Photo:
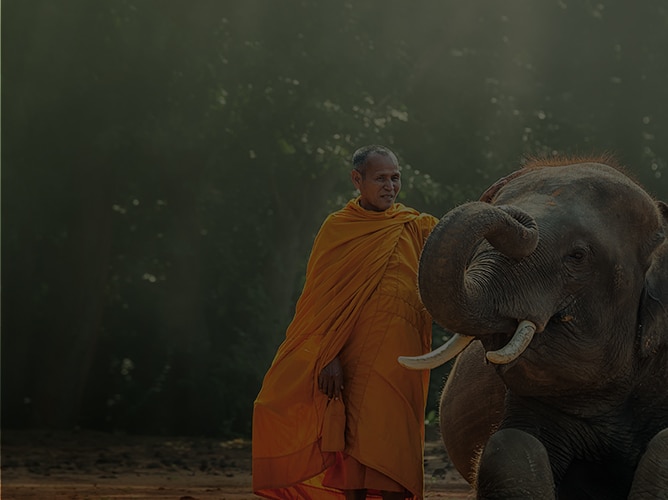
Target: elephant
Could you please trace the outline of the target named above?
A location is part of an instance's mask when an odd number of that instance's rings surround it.
[[[428,238],[419,261],[418,286],[423,304],[440,326],[454,334],[446,344],[424,356],[400,357],[398,362],[412,369],[432,369],[457,356],[446,381],[440,403],[441,434],[447,453],[460,474],[473,485],[479,499],[623,499],[668,498],[668,205],[654,198],[609,157],[535,159],[491,186],[478,201],[465,202],[444,214]]]

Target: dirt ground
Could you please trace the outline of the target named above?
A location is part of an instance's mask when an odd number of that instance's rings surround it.
[[[58,432],[34,431],[2,431],[1,498],[5,500],[110,500],[114,499],[189,500],[246,500],[259,498],[251,493],[251,442],[243,440],[223,441],[213,439],[173,438],[108,434],[86,431]],[[467,484],[450,464],[437,434],[430,432],[425,449],[425,474],[426,498],[456,500],[473,498]]]

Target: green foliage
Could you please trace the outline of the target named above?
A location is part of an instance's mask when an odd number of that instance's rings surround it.
[[[596,4],[563,2],[400,2],[291,0],[282,2],[236,1],[161,2],[68,0],[63,3],[12,0],[3,3],[3,299],[3,424],[69,427],[76,425],[141,432],[249,435],[253,400],[292,315],[313,238],[324,217],[354,195],[348,176],[350,154],[361,144],[380,143],[393,147],[402,162],[404,187],[399,201],[441,217],[452,206],[477,198],[491,182],[517,168],[526,154],[586,154],[611,151],[658,197],[667,198],[664,106],[668,12],[662,1],[652,0],[630,7],[620,0]],[[447,367],[433,373],[428,412],[434,411]]]

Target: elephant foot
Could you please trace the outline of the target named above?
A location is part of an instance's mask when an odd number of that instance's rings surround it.
[[[514,429],[504,429],[491,436],[484,450],[480,459],[477,477],[477,499],[536,499],[549,500],[555,498],[554,482],[547,451],[539,440],[525,432]]]
[[[668,429],[664,429],[655,436],[650,442],[637,467],[629,496],[629,500],[647,500],[668,499]]]

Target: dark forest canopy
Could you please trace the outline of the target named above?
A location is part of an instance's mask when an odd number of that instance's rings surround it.
[[[611,154],[658,198],[667,199],[668,71],[668,8],[662,0],[581,2],[565,0],[503,2],[349,1],[285,0],[281,2],[197,0],[46,1],[4,0],[2,30],[2,289],[2,415],[4,427],[92,428],[154,433],[249,435],[253,399],[287,325],[299,292],[312,240],[325,215],[353,196],[348,160],[353,150],[365,143],[382,143],[395,149],[404,168],[403,202],[439,216],[456,204],[478,197],[494,180],[519,168],[525,156]],[[443,379],[433,374],[430,412]]]

